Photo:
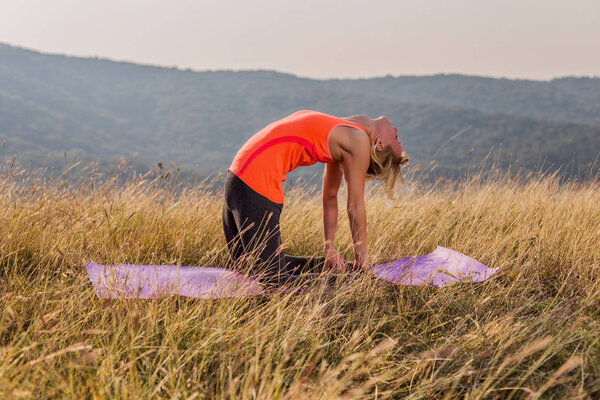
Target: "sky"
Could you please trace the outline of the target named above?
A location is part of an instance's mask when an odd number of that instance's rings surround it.
[[[600,0],[297,0],[112,0],[92,1],[70,0],[0,0],[0,42],[45,52],[82,56],[93,56],[133,62],[198,70],[222,70],[268,69],[318,79],[455,73],[473,75],[544,80],[564,76],[600,76]]]

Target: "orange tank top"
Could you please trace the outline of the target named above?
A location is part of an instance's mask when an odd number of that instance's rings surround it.
[[[304,110],[292,114],[265,127],[249,139],[237,153],[229,169],[233,173],[256,192],[276,203],[283,204],[284,196],[281,183],[286,180],[285,174],[300,166],[311,165],[317,162],[328,163],[333,161],[330,152],[328,143],[329,135],[333,128],[342,125],[357,128],[367,132],[364,128],[359,125],[337,117],[314,111]]]

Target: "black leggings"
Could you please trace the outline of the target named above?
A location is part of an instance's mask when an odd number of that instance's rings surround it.
[[[322,257],[298,257],[283,254],[279,249],[281,244],[280,225],[280,215],[284,204],[275,203],[254,191],[233,173],[228,172],[225,184],[224,194],[225,200],[222,217],[223,227],[230,255],[235,263],[237,269],[256,275],[266,284],[276,286],[295,280],[302,273],[318,273],[322,271],[326,260]]]

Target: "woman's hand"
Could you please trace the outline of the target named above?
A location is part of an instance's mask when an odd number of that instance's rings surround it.
[[[346,267],[344,259],[334,246],[335,245],[326,242],[324,249],[324,253],[326,260],[326,267],[335,271],[339,273],[345,272]]]

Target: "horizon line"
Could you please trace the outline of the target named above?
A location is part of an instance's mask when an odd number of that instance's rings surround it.
[[[545,82],[550,82],[556,80],[573,78],[578,79],[600,79],[600,75],[565,75],[544,79],[524,77],[511,78],[504,76],[498,76],[478,74],[467,74],[459,72],[441,72],[425,74],[401,74],[395,75],[390,73],[385,75],[377,75],[365,77],[334,77],[324,78],[305,76],[295,73],[273,69],[261,68],[236,69],[232,68],[197,69],[173,65],[165,65],[146,63],[124,59],[110,58],[109,56],[89,55],[71,54],[64,52],[54,52],[46,51],[0,41],[0,45],[49,56],[95,60],[126,64],[130,64],[145,67],[175,70],[183,72],[203,73],[208,72],[268,72],[295,77],[295,78],[319,81],[344,80],[363,80],[389,78],[402,78],[406,77],[417,78],[421,78],[443,76],[457,76],[488,79],[518,81]]]

